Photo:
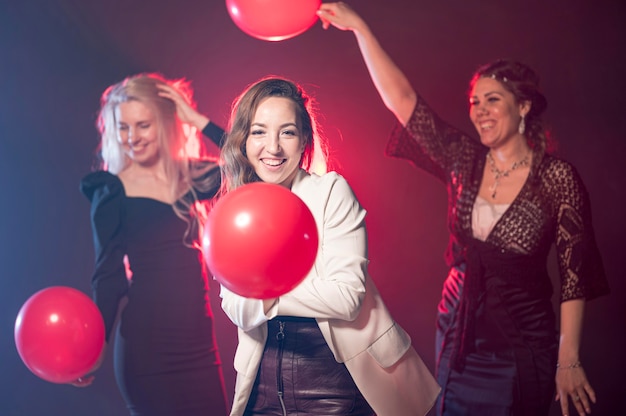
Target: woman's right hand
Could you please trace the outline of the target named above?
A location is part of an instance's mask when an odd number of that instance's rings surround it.
[[[99,369],[103,362],[106,355],[107,345],[105,344],[97,360],[90,370],[83,376],[77,378],[76,380],[67,383],[76,387],[86,387],[92,384],[95,378],[93,374],[95,371]]]
[[[326,29],[331,25],[332,25],[341,30],[345,30],[358,31],[366,25],[364,20],[347,4],[343,2],[338,2],[336,3],[322,3],[317,13],[322,22],[323,28]]]
[[[81,377],[80,377],[73,381],[72,381],[68,383],[76,387],[86,387],[92,384],[92,383],[95,378],[96,377],[92,374]]]

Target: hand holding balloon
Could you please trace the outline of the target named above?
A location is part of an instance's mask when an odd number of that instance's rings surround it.
[[[103,362],[106,355],[106,344],[102,349],[101,353],[93,367],[83,376],[79,377],[75,380],[71,381],[68,383],[76,387],[86,387],[92,384],[95,378],[96,377],[92,374],[99,369]]]
[[[275,298],[291,290],[305,278],[314,263],[318,247],[318,235],[315,221],[310,211],[303,201],[289,190],[278,185],[259,182],[245,185],[227,194],[212,209],[205,225],[202,243],[203,252],[208,265],[217,280],[228,289],[241,296],[260,299]]]
[[[323,3],[317,11],[316,13],[322,22],[323,29],[328,29],[332,25],[341,30],[345,30],[360,31],[362,27],[366,24],[360,16],[348,5],[342,2],[337,3]]]
[[[88,296],[72,287],[56,286],[38,291],[27,300],[19,311],[15,324],[14,334],[17,350],[24,363],[34,374],[43,379],[55,383],[70,383],[87,374],[98,362],[102,355],[105,335],[103,319],[98,308]]]

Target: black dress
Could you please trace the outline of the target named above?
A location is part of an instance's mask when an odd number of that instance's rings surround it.
[[[407,159],[444,182],[448,190],[448,223],[450,238],[446,256],[450,271],[444,285],[438,309],[436,375],[442,391],[438,404],[438,415],[547,415],[553,398],[558,344],[555,316],[551,299],[553,290],[547,270],[547,256],[555,244],[560,276],[560,300],[589,299],[608,293],[608,285],[593,233],[588,194],[575,169],[565,161],[546,155],[484,241],[474,238],[472,228],[472,211],[481,183],[488,149],[475,140],[443,122],[419,96],[415,109],[405,128],[398,124],[387,145],[387,155]]]
[[[212,314],[208,299],[208,283],[200,251],[184,244],[183,238],[188,224],[176,215],[171,205],[148,198],[126,196],[119,177],[104,171],[88,174],[81,182],[81,190],[91,201],[91,215],[96,257],[96,265],[92,283],[95,301],[103,314],[108,342],[115,323],[117,310],[122,298],[127,297],[115,338],[114,356],[116,380],[132,416],[172,415],[227,415],[227,402],[219,356],[214,335]],[[132,273],[132,279],[128,280],[123,260],[126,254]],[[206,198],[212,197],[217,190],[217,185],[214,190],[198,196]]]

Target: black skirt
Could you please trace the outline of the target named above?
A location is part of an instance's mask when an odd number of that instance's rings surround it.
[[[371,416],[375,414],[358,389],[344,364],[336,361],[315,320],[311,318],[285,317],[280,316],[268,321],[268,335],[257,377],[244,415],[286,415],[290,414],[307,415],[338,415]]]

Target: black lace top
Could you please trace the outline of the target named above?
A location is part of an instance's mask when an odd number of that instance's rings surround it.
[[[517,254],[545,261],[551,247],[555,242],[561,281],[560,300],[565,301],[578,298],[592,299],[609,291],[601,258],[595,241],[591,218],[591,212],[588,194],[581,179],[573,166],[565,161],[546,155],[488,236],[485,242],[503,254]],[[446,184],[448,192],[448,223],[450,238],[446,258],[450,267],[466,263],[467,248],[473,244],[471,217],[472,209],[480,187],[488,148],[442,121],[419,96],[414,112],[405,129],[399,123],[391,134],[386,151],[387,155],[407,159],[417,166],[429,172]],[[533,279],[532,274],[524,279]],[[545,284],[539,284],[549,290]]]

